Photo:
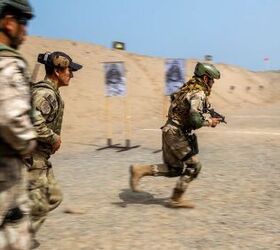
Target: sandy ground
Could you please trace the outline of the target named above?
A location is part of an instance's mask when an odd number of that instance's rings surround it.
[[[52,159],[54,170],[64,192],[64,203],[51,214],[37,237],[41,243],[40,249],[45,250],[65,249],[112,250],[146,250],[227,249],[240,249],[263,250],[280,249],[280,194],[279,190],[280,162],[279,152],[280,120],[279,96],[280,92],[280,74],[275,72],[252,72],[242,68],[222,63],[215,63],[223,76],[214,86],[211,100],[218,111],[225,114],[228,124],[222,125],[215,129],[206,128],[199,130],[200,157],[203,165],[202,171],[198,179],[192,183],[186,195],[197,205],[194,210],[174,210],[166,208],[165,204],[177,179],[146,177],[141,183],[145,192],[138,194],[132,193],[128,187],[128,168],[131,163],[161,163],[161,135],[159,127],[163,125],[168,101],[163,95],[164,69],[164,59],[138,55],[127,52],[116,51],[92,44],[47,39],[39,37],[29,37],[22,50],[33,70],[36,60],[37,54],[47,51],[61,50],[69,54],[78,62],[84,65],[83,69],[75,74],[70,87],[62,89],[62,95],[66,104],[62,136],[63,144],[61,149]],[[127,96],[123,98],[104,98],[104,74],[102,62],[123,61],[126,67],[127,87]],[[97,150],[105,146],[107,137],[113,138],[113,143],[124,143],[125,139],[131,139],[131,146],[142,145],[127,151],[116,149]],[[186,79],[191,76],[197,60],[187,60],[186,67]],[[65,213],[65,209],[71,209],[81,213],[71,214]],[[42,79],[44,75],[41,67],[36,80]]]
[[[101,140],[97,143],[65,143],[61,152],[53,157],[55,172],[65,194],[64,204],[50,215],[38,236],[41,242],[40,249],[140,249],[222,249],[280,249],[280,227],[279,222],[280,190],[279,186],[280,166],[279,148],[280,130],[280,110],[278,105],[266,105],[261,108],[244,110],[227,115],[229,125],[221,125],[215,129],[201,129],[199,133],[200,158],[203,164],[202,172],[198,179],[192,183],[186,196],[196,204],[196,208],[191,210],[175,210],[164,207],[177,178],[147,177],[142,181],[143,193],[135,194],[128,189],[128,165],[135,163],[156,163],[161,161],[161,153],[156,153],[160,148],[160,131],[156,129],[139,131],[146,136],[145,144],[142,138],[131,142],[133,146],[141,142],[141,147],[121,152],[116,149],[106,149],[98,151],[105,143]],[[70,208],[84,214],[67,214],[63,211]]]

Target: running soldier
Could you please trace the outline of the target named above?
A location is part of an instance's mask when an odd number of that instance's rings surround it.
[[[140,191],[139,186],[140,179],[145,176],[154,176],[179,177],[167,206],[174,208],[192,208],[195,206],[189,201],[183,200],[183,196],[190,182],[197,177],[201,169],[201,164],[197,158],[198,150],[196,135],[192,131],[204,126],[213,127],[220,123],[221,118],[210,117],[206,113],[210,106],[208,99],[215,79],[220,79],[220,73],[214,65],[206,63],[198,63],[195,68],[194,76],[175,93],[171,97],[171,103],[168,114],[168,119],[166,123],[162,128],[162,138],[163,164],[143,165],[132,165],[130,168],[130,185],[132,190],[136,192]]]

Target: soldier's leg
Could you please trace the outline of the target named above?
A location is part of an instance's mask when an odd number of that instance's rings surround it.
[[[35,236],[35,234],[40,228],[46,219],[49,208],[47,193],[47,188],[44,184],[45,181],[46,171],[45,169],[41,170],[42,169],[34,169],[30,171],[29,172],[29,181],[32,181],[32,185],[29,186],[29,197],[31,201],[31,216],[32,232]],[[37,179],[38,181],[35,185],[35,182],[31,180],[33,179]],[[39,181],[41,181],[41,184],[39,184]]]
[[[163,176],[172,177],[179,176],[181,172],[179,171],[182,167],[182,162],[178,159],[184,155],[182,148],[188,152],[189,150],[186,146],[185,138],[181,132],[178,128],[171,126],[167,125],[162,128],[162,140],[163,158],[164,164],[140,165],[134,165],[130,166],[130,186],[132,190],[136,192],[140,191],[139,186],[139,181],[142,177],[147,176]],[[176,153],[181,155],[177,157]]]
[[[52,166],[50,162],[48,162],[47,176],[48,184],[48,190],[47,190],[49,205],[49,211],[51,211],[53,210],[60,205],[63,199],[63,196],[60,187],[57,182],[54,175]]]
[[[31,239],[30,229],[29,208],[29,203],[26,191],[26,181],[24,178],[24,174],[25,170],[23,164],[20,159],[17,159],[8,157],[5,161],[4,165],[10,165],[9,177],[5,176],[0,169],[0,249],[3,250],[9,249],[10,250],[26,250],[30,249]],[[14,167],[17,167],[19,171],[17,180],[12,182],[8,180]],[[0,168],[4,167],[2,159],[0,161]]]
[[[179,180],[178,180],[171,196],[170,201],[167,205],[170,207],[183,207],[190,208],[194,206],[189,202],[182,200],[182,197],[187,188],[188,184],[193,178],[189,174],[191,170],[187,169],[188,164],[192,164],[195,158],[190,156],[192,152],[192,148],[190,144],[188,139],[181,129],[175,126],[169,124],[163,128],[163,153],[164,161],[169,164],[171,170],[175,171],[175,175],[180,176]],[[188,158],[191,157],[191,159]]]
[[[194,206],[190,201],[186,200],[183,199],[183,196],[188,187],[189,183],[195,179],[198,175],[201,169],[201,164],[196,157],[192,157],[192,158],[186,161],[185,164],[185,169],[184,169],[182,174],[178,180],[171,196],[170,201],[168,204],[169,207],[176,208],[193,208]]]
[[[49,210],[48,193],[48,183],[47,174],[48,168],[46,159],[42,156],[34,155],[33,160],[32,166],[28,167],[28,189],[29,197],[31,201],[31,218],[32,232],[34,236],[46,219]]]
[[[29,178],[29,196],[32,203],[31,208],[31,212],[32,230],[34,234],[38,231],[46,219],[48,213],[57,207],[61,203],[62,199],[62,194],[58,184],[55,179],[52,166],[50,162],[42,156],[34,155],[33,158],[33,163],[28,172]]]
[[[133,192],[140,192],[141,190],[139,187],[139,182],[142,177],[147,176],[168,176],[169,174],[169,170],[167,165],[165,164],[158,164],[148,165],[141,164],[137,165],[131,165],[130,168],[130,186]]]

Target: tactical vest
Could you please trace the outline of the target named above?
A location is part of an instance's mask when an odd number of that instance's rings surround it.
[[[180,127],[184,130],[188,130],[193,128],[192,127],[190,123],[190,110],[191,106],[189,102],[188,94],[190,93],[194,93],[199,91],[203,91],[207,97],[208,95],[209,97],[211,89],[205,84],[195,77],[191,79],[181,87],[178,91],[171,95],[171,102],[170,107],[168,113],[168,119],[173,122],[174,122]],[[203,104],[203,108],[207,106],[207,98]]]
[[[57,105],[49,100],[47,101],[51,102],[50,104],[53,109],[53,111],[49,116],[46,121],[46,125],[57,134],[60,135],[61,133],[62,122],[63,118],[64,108],[64,103],[58,90],[57,90],[51,86],[48,82],[49,81],[41,81],[34,84],[32,84],[32,94],[33,94],[37,91],[35,90],[44,89],[50,89],[54,93],[56,97]]]
[[[13,49],[3,44],[0,44],[0,58],[3,57],[17,58],[23,61],[27,64],[26,60],[22,57],[20,53]],[[14,149],[0,137],[0,156],[16,156],[20,154]],[[27,82],[29,82],[30,77],[28,72],[27,69],[24,73],[23,71],[22,73]],[[32,115],[30,112],[30,119],[32,119]],[[0,84],[0,89],[1,87],[1,82]]]

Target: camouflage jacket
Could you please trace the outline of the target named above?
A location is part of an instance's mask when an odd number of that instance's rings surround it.
[[[36,112],[34,125],[36,129],[38,136],[38,144],[37,151],[45,153],[48,155],[52,154],[52,149],[58,138],[60,136],[63,116],[64,106],[64,102],[62,99],[59,91],[55,84],[49,80],[45,80],[32,84],[32,96],[33,104],[37,112]]]
[[[175,93],[171,97],[171,103],[168,114],[168,119],[184,129],[185,130],[197,129],[203,126],[209,126],[209,122],[207,120],[205,113],[206,108],[210,106],[208,101],[208,97],[210,94],[211,90],[206,84],[202,82],[199,78],[194,77],[186,83]]]
[[[1,87],[0,96],[0,155],[9,155],[24,154],[31,140],[36,138],[36,134],[31,121],[31,111],[30,88],[30,81],[29,83],[30,76],[27,67],[27,63],[17,51],[0,43],[0,89]]]

